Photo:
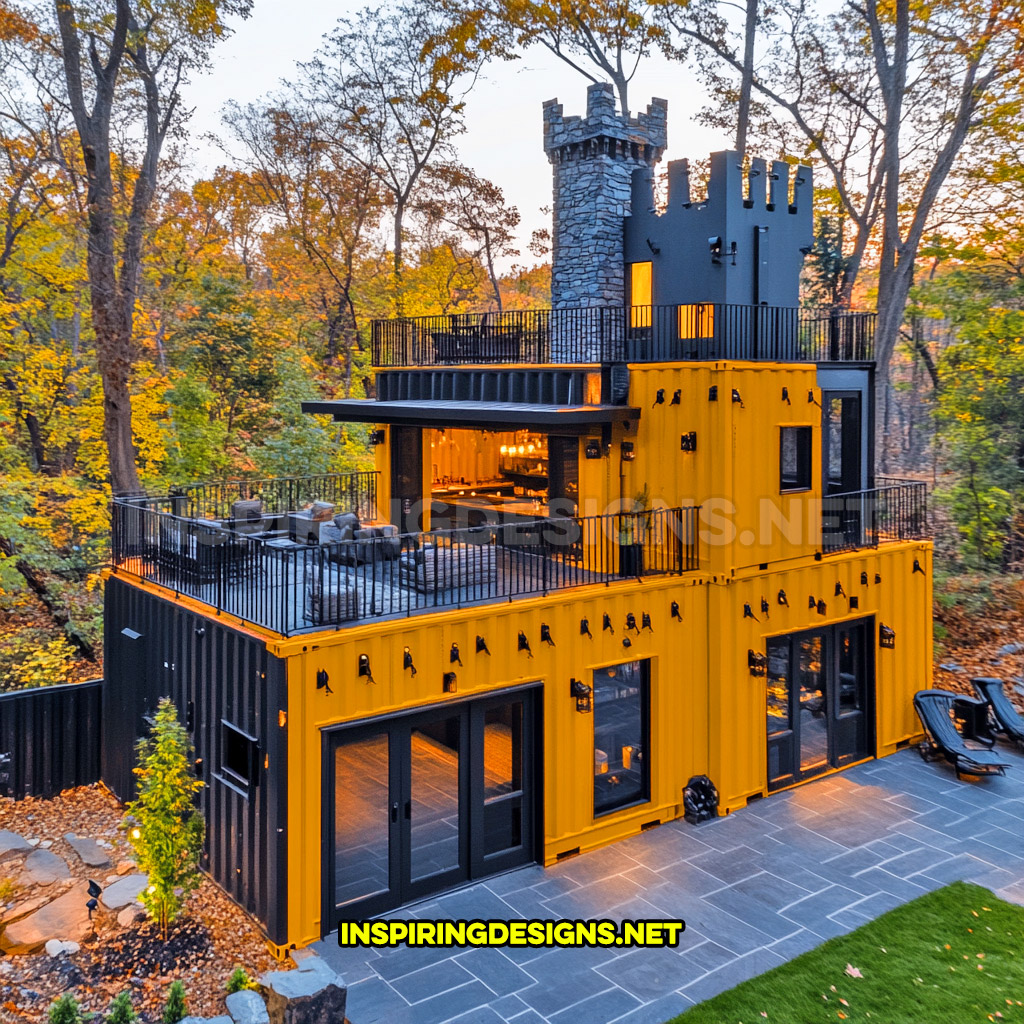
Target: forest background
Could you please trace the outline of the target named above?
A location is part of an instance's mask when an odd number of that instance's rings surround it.
[[[102,569],[109,557],[109,503],[114,493],[156,492],[197,480],[343,472],[372,465],[366,430],[301,413],[302,400],[370,394],[369,323],[375,317],[543,307],[549,298],[549,239],[542,229],[523,244],[519,213],[495,183],[460,162],[458,145],[480,76],[492,65],[540,51],[564,65],[569,82],[611,81],[626,112],[636,69],[654,58],[688,68],[704,85],[703,123],[728,133],[739,152],[815,163],[817,238],[804,267],[804,304],[877,309],[879,365],[878,446],[881,472],[931,481],[943,573],[1018,572],[1024,553],[1024,174],[1021,160],[1024,12],[1018,0],[838,3],[821,0],[672,0],[571,3],[557,0],[406,0],[344,17],[290,77],[257,101],[229,104],[222,113],[223,163],[203,178],[194,174],[186,91],[209,68],[231,27],[250,14],[252,0],[0,0],[0,690],[85,679],[102,674]]]

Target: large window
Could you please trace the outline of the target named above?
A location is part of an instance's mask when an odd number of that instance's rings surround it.
[[[811,486],[811,462],[812,428],[808,426],[780,427],[780,491],[810,490]]]
[[[651,313],[653,285],[652,262],[642,262],[630,264],[630,298],[631,316],[630,327],[635,328],[645,328],[651,326]]]
[[[594,757],[594,812],[596,816],[649,799],[649,662],[645,660],[604,667],[593,672]]]

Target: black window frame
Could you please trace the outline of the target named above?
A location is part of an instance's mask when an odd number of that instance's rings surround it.
[[[789,425],[779,427],[779,491],[784,494],[810,491],[813,486],[812,466],[813,462],[813,425]],[[786,431],[794,432],[796,448],[796,474],[792,481],[787,480],[785,467]]]
[[[598,673],[607,673],[607,669],[615,669],[621,666],[637,663],[640,667],[640,731],[642,755],[641,764],[641,793],[636,797],[613,806],[597,807],[595,786],[591,791],[593,817],[595,821],[624,810],[644,805],[651,802],[651,754],[650,750],[651,730],[651,658],[634,658],[627,661],[613,663],[595,668],[592,674],[592,682],[596,681]],[[593,693],[593,706],[592,717],[594,725],[591,747],[592,755],[598,749],[597,738],[597,721],[598,709],[596,684]]]
[[[241,791],[245,795],[257,787],[259,778],[259,756],[260,752],[258,738],[252,735],[225,719],[221,719],[221,739],[219,763],[217,775],[222,781]],[[245,774],[238,770],[245,764]]]

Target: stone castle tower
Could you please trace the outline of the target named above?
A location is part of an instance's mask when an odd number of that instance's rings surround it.
[[[563,117],[563,108],[555,99],[544,103],[544,147],[553,168],[553,221],[551,307],[556,310],[575,307],[622,306],[625,302],[623,217],[629,214],[633,172],[639,170],[653,181],[653,171],[667,144],[667,101],[657,98],[638,117],[623,117],[616,113],[614,86],[604,82],[588,87],[586,117]]]

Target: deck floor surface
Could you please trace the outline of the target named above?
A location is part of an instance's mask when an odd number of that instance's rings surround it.
[[[348,987],[348,1016],[353,1024],[662,1024],[680,1012],[856,927],[907,901],[958,879],[984,885],[1005,899],[1024,904],[1024,756],[1001,742],[998,748],[1012,764],[1005,777],[959,782],[948,765],[923,762],[912,748],[756,802],[732,815],[695,826],[677,820],[550,868],[527,866],[387,915],[397,919],[682,918],[687,924],[678,949],[624,951],[616,949],[340,949],[333,934],[312,948],[342,976]]]

